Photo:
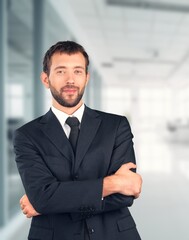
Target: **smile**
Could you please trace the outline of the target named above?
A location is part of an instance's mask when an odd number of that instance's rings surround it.
[[[64,89],[64,91],[63,92],[71,94],[75,93],[77,90],[76,89],[72,89],[68,88],[70,89]]]

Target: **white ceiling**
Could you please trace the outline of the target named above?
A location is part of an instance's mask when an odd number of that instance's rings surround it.
[[[95,58],[104,80],[109,84],[115,85],[119,84],[121,85],[137,83],[152,83],[154,84],[175,82],[188,80],[189,68],[189,0],[150,0],[146,1],[140,0],[84,0],[69,0],[66,5],[71,12],[67,17],[67,25],[70,21],[70,27],[73,32],[79,32],[81,41],[86,48]],[[53,2],[58,6],[60,15],[62,6],[64,9],[65,3],[61,5],[61,1],[58,0]],[[109,4],[106,2],[115,2],[115,4]],[[75,23],[73,21],[74,17]]]
[[[92,61],[102,76],[105,83],[109,85],[124,86],[143,85],[162,86],[172,83],[182,86],[188,83],[189,79],[189,0],[87,0],[48,0],[54,11],[45,13],[48,18],[48,25],[51,30],[53,29],[53,38],[56,33],[65,37],[65,32],[61,23],[58,26],[58,22],[61,17],[64,23],[78,42],[84,46],[89,54]],[[10,67],[16,67],[21,70],[23,62],[19,56],[21,52],[24,52],[26,58],[32,58],[32,48],[27,46],[32,46],[32,33],[33,29],[30,29],[32,25],[32,2],[30,1],[26,4],[24,0],[11,1],[9,19],[9,42],[13,45],[17,44],[15,48],[17,52],[10,52],[15,55],[9,57],[13,62]],[[57,13],[58,19],[56,22],[52,21],[53,17]],[[14,42],[11,42],[12,37],[14,35]],[[21,13],[15,16],[15,12]],[[17,3],[21,1],[22,5]]]

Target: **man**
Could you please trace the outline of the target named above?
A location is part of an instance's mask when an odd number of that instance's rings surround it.
[[[33,217],[28,239],[45,240],[82,240],[86,239],[97,240],[139,240],[140,237],[136,229],[135,223],[127,207],[131,206],[134,198],[139,197],[142,181],[140,175],[134,172],[136,168],[131,131],[128,120],[124,117],[93,110],[83,104],[82,96],[89,79],[88,67],[90,59],[82,46],[72,41],[59,42],[51,47],[45,55],[43,63],[43,71],[41,75],[41,80],[44,86],[50,89],[52,96],[52,107],[45,115],[26,124],[15,132],[14,145],[17,165],[26,193],[20,201],[23,212],[28,217]]]

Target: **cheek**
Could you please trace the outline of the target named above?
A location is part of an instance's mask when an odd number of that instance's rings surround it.
[[[60,79],[51,78],[49,81],[49,87],[52,88],[50,87],[58,89],[61,87],[61,83]]]

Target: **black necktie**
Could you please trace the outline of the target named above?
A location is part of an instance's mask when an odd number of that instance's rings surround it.
[[[76,152],[77,140],[78,140],[79,130],[79,124],[80,124],[79,120],[75,117],[68,117],[66,121],[66,125],[67,124],[69,125],[71,129],[69,137],[69,140],[72,146],[74,153]],[[86,225],[85,223],[84,230],[84,240],[88,240],[90,239],[89,236],[88,230]]]
[[[68,117],[66,121],[66,125],[67,124],[69,125],[71,129],[69,137],[69,140],[72,146],[74,153],[76,152],[77,140],[78,140],[79,130],[79,124],[80,124],[79,120],[75,117]]]

